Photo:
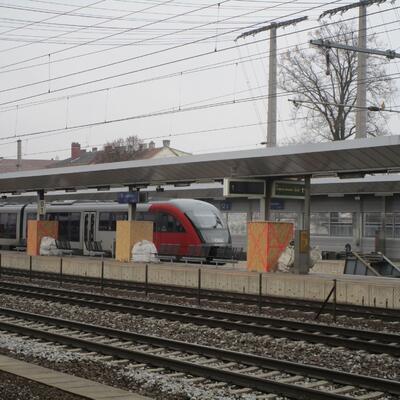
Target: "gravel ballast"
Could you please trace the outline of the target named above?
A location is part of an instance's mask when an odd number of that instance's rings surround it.
[[[252,334],[205,327],[173,321],[161,320],[132,315],[48,302],[40,300],[27,299],[8,295],[0,295],[1,306],[19,310],[95,324],[142,334],[160,336],[172,339],[254,354],[335,369],[341,371],[361,374],[390,379],[400,379],[400,360],[385,354],[371,354],[361,351],[354,351],[341,348],[333,348],[325,345],[313,344],[281,338],[274,338],[267,336],[256,336]]]

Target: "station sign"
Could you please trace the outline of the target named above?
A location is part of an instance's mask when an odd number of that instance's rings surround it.
[[[122,192],[118,193],[118,203],[125,204],[134,204],[139,203],[140,199],[140,192],[138,191],[134,191],[130,192]]]
[[[272,188],[272,197],[284,198],[299,199],[304,199],[305,195],[305,186],[303,182],[291,181],[274,181]]]
[[[232,207],[232,205],[231,201],[227,200],[224,200],[220,202],[220,210],[225,211],[230,211]]]
[[[270,204],[270,209],[273,210],[283,210],[285,209],[285,205],[284,200],[279,198],[274,198],[276,199],[271,199]]]
[[[37,211],[39,215],[45,215],[46,213],[46,204],[45,200],[39,200],[37,206]]]
[[[248,179],[229,178],[225,178],[223,184],[223,197],[264,197],[266,192],[266,184],[264,180]]]

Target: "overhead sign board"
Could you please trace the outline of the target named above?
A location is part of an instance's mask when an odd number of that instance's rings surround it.
[[[134,191],[130,192],[124,192],[118,193],[118,203],[127,204],[135,204],[139,202],[140,200],[140,192],[138,191]]]
[[[305,195],[305,186],[303,182],[291,181],[274,181],[272,188],[272,197],[285,198],[300,199],[304,199]]]
[[[224,178],[223,193],[224,197],[261,197],[265,196],[266,188],[266,184],[264,180],[247,179],[231,178]]]

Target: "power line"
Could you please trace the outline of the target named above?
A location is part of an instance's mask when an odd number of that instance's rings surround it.
[[[183,47],[192,44],[204,41],[206,39],[211,39],[217,37],[214,35],[206,38],[197,40],[163,49],[137,56],[99,66],[52,78],[51,81],[57,80],[87,72],[91,72],[99,69],[117,65],[124,62],[131,61],[141,58],[162,53],[171,50]],[[154,66],[143,68],[133,71],[117,74],[109,77],[94,79],[96,80],[87,81],[83,83],[72,85],[62,90],[64,90],[102,81],[108,79],[119,77],[136,72],[152,69],[156,67],[169,65],[177,62],[190,60],[196,58],[215,53],[215,50],[206,52],[191,56],[182,58],[164,63]],[[1,90],[0,93],[2,93],[48,82],[48,78],[47,80],[38,81],[31,83]],[[218,50],[218,52],[230,50],[239,46],[243,46],[244,44],[241,45],[228,47]],[[331,3],[335,3],[342,0],[335,0]],[[240,30],[236,29],[228,33],[230,33]],[[219,35],[226,35],[227,33],[223,33]],[[21,100],[27,99],[26,97]],[[259,23],[255,25],[261,24]]]
[[[171,35],[176,34],[206,26],[215,24],[215,22],[213,21],[201,25],[194,28],[191,27],[178,30],[174,32],[168,34],[160,35],[140,41],[133,42],[129,45],[140,43],[142,43],[145,41],[150,41],[162,37],[166,37]],[[52,61],[52,63],[57,63],[80,57],[101,53],[107,51],[114,50],[125,46],[127,45],[117,45],[119,46],[114,46],[108,49],[104,49],[90,52],[82,55],[77,55],[57,60]],[[46,54],[27,59],[14,63],[3,66],[0,66],[0,69],[8,68],[23,63],[47,56]],[[255,13],[255,11],[249,11],[249,12],[242,14],[238,16],[234,16],[228,17],[218,22],[220,23],[236,18]],[[198,11],[202,9],[207,8],[230,1],[231,0],[225,0],[221,2],[214,4],[210,6],[204,6],[199,9],[190,12]],[[231,31],[219,34],[208,37],[207,39],[213,39],[218,36],[230,33]],[[63,52],[70,49],[63,49],[53,53],[53,55]],[[262,10],[270,9],[272,7],[266,7]],[[148,24],[144,24],[142,28],[150,25]],[[43,63],[39,64],[34,65],[36,66],[44,65]],[[188,13],[184,13],[180,15],[182,16]],[[297,0],[292,0],[288,2],[296,1]],[[126,61],[130,61],[129,59]]]
[[[114,17],[110,18],[103,18],[106,19],[93,25],[98,26],[102,24],[121,19],[127,16],[135,14],[141,12],[141,10],[137,11],[133,11],[123,16]],[[47,39],[58,38],[68,34],[75,33],[87,29],[86,27],[76,29],[71,32],[63,33],[53,36]],[[61,50],[49,53],[46,55],[39,56],[32,58],[35,59],[40,58],[46,56],[50,54],[52,56],[62,51],[64,51],[84,45],[85,44],[78,44],[80,45],[73,46],[65,50]],[[25,47],[31,44],[26,44],[0,50],[0,53],[2,53],[20,48]],[[117,32],[109,35],[104,38],[114,37],[113,36],[121,34],[121,32]],[[167,0],[162,3],[162,5],[167,4],[172,2],[174,0]],[[153,5],[144,9],[144,11],[152,8],[157,7]],[[92,43],[103,39],[95,39],[89,42]],[[41,43],[43,40],[39,40],[33,43]],[[126,32],[134,29],[136,28],[128,28]],[[228,1],[230,0],[225,0]],[[4,34],[6,33],[1,33]]]
[[[156,68],[173,64],[177,62],[191,60],[205,55],[209,55],[214,54],[214,51],[210,51],[205,53],[201,53],[197,55],[187,57],[156,65],[135,70],[122,73],[108,77],[82,83],[80,83],[52,90],[52,94],[66,90],[86,85],[90,83],[95,83],[109,79],[128,75],[140,72],[147,71],[145,70]],[[16,99],[1,103],[0,102],[0,106],[2,106],[34,98],[40,97],[43,95],[48,94],[48,91],[37,94],[31,95]],[[125,86],[130,85],[129,83],[107,88],[82,92],[82,96],[83,95]],[[244,44],[229,47],[219,50],[219,52],[248,45],[250,43],[242,43]],[[381,24],[374,26],[376,27],[390,24],[395,22],[391,22],[389,23]],[[287,36],[294,33],[284,33],[279,37]],[[376,12],[376,14],[388,11],[390,10],[380,10],[382,11]],[[251,43],[252,44],[257,43],[264,40],[258,40]],[[64,96],[64,100],[67,97],[71,97],[75,95],[71,95],[67,96]],[[283,49],[288,49],[295,46],[289,46]],[[353,17],[348,19],[344,21],[346,21],[355,19]],[[42,102],[48,102],[53,100],[45,100]],[[308,44],[308,42],[303,42],[304,45]],[[136,85],[136,82],[132,83]],[[179,73],[174,75],[179,75]],[[139,81],[140,83],[144,81]]]
[[[261,95],[259,96],[254,96],[243,98],[212,103],[201,105],[168,109],[154,112],[134,115],[115,119],[90,123],[81,124],[72,126],[39,131],[27,133],[15,134],[11,136],[0,137],[0,141],[10,139],[27,137],[40,135],[48,133],[63,132],[73,129],[78,129],[111,124],[116,123],[152,117],[156,117],[180,113],[195,111],[231,105],[245,103],[252,101],[259,101],[268,98],[268,95]],[[301,101],[297,101],[306,103],[308,101]],[[392,75],[398,75],[397,73]]]
[[[82,6],[79,7],[69,11],[58,13],[58,14],[51,17],[46,18],[40,21],[40,22],[44,22],[58,17],[61,16],[66,16],[71,14],[78,10],[90,7],[93,5],[99,4],[105,1],[106,0],[100,0],[95,2],[88,5]],[[28,27],[36,23],[37,22],[32,22],[22,27],[12,29],[5,32],[0,32],[3,34],[7,34],[15,31],[21,29]],[[6,6],[0,4],[0,8],[2,8]],[[9,6],[5,7],[8,8],[8,7]]]

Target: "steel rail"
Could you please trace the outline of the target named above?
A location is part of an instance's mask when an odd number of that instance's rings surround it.
[[[103,335],[112,338],[148,344],[201,355],[255,366],[266,369],[273,369],[320,379],[326,379],[332,382],[391,393],[396,395],[400,394],[400,382],[330,370],[323,368],[288,362],[268,358],[182,342],[151,336],[142,335],[119,330],[34,314],[26,313],[8,309],[0,309],[0,313],[9,317],[44,323],[50,325]],[[248,387],[265,392],[270,392],[299,399],[344,399],[355,398],[316,390],[296,385],[292,385],[240,373],[209,367],[134,350],[128,350],[105,344],[59,334],[11,323],[0,320],[0,329],[34,337],[45,340],[50,340],[62,344],[138,362],[144,362],[148,364],[213,379],[222,380],[240,386]]]
[[[230,302],[276,308],[284,308],[295,309],[308,312],[316,312],[321,308],[322,302],[315,300],[309,300],[271,296],[238,293],[219,290],[201,289],[201,299],[206,300],[225,302]],[[101,286],[105,287],[176,296],[182,296],[192,298],[198,297],[198,288],[183,287],[174,285],[168,285],[140,282],[109,279],[69,275],[62,275],[62,280],[65,282],[96,286]],[[378,319],[390,321],[396,320],[400,320],[400,310],[387,308],[337,303],[336,308],[337,315]],[[60,274],[52,272],[30,271],[13,268],[2,267],[1,271],[4,275],[28,277],[60,282]],[[330,302],[327,308],[324,309],[324,313],[332,313],[332,304]]]
[[[314,323],[310,323],[249,315],[229,312],[152,302],[78,292],[61,289],[45,288],[20,284],[0,282],[0,292],[16,295],[73,304],[100,309],[133,314],[200,325],[262,335],[269,335],[275,337],[284,337],[295,340],[307,341],[313,343],[322,343],[333,346],[343,346],[351,349],[364,350],[371,353],[385,353],[400,357],[400,335],[395,334],[328,326]]]
[[[0,314],[11,317],[22,318],[29,321],[40,322],[66,328],[99,334],[109,337],[137,342],[154,346],[159,346],[175,350],[200,354],[204,356],[217,358],[226,361],[232,361],[236,362],[268,369],[274,369],[293,374],[304,375],[318,379],[323,379],[347,385],[354,385],[370,389],[378,390],[388,393],[400,395],[400,382],[391,380],[343,372],[305,364],[280,360],[269,357],[265,357],[207,346],[168,339],[150,335],[145,335],[127,331],[119,330],[112,328],[52,317],[5,308],[0,308]]]

